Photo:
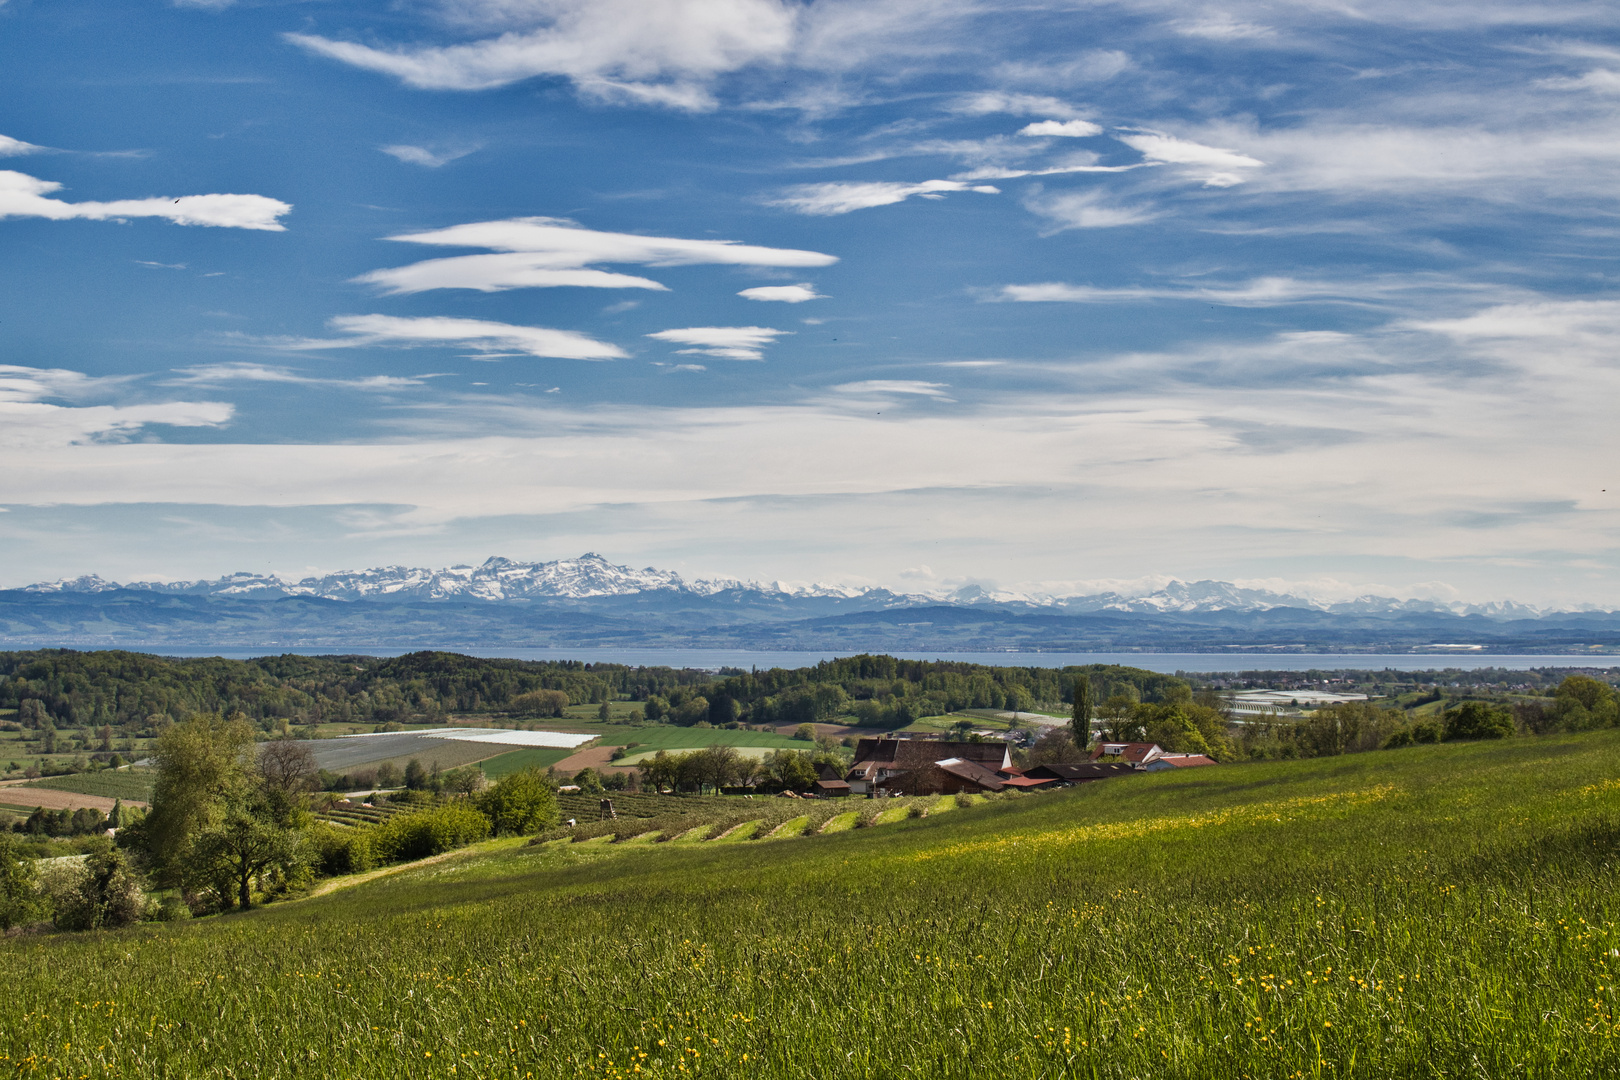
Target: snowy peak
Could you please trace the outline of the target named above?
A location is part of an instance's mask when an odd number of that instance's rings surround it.
[[[1158,579],[1136,590],[1063,595],[988,589],[975,584],[931,595],[896,593],[880,588],[721,579],[684,580],[676,571],[618,565],[595,552],[568,559],[529,563],[492,556],[477,566],[459,565],[441,569],[392,566],[314,576],[295,581],[271,574],[240,572],[209,581],[115,583],[94,575],[28,586],[22,591],[37,593],[97,593],[125,589],[172,594],[261,599],[308,597],[345,601],[382,599],[488,601],[575,600],[655,594],[764,600],[773,603],[816,600],[853,603],[867,610],[943,603],[954,606],[1007,606],[1072,614],[1115,612],[1154,615],[1183,615],[1287,609],[1353,616],[1440,614],[1481,617],[1495,621],[1539,618],[1552,612],[1512,602],[1477,604],[1369,595],[1331,601],[1212,580],[1188,581]]]

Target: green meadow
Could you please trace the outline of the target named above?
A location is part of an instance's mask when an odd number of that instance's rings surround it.
[[[575,753],[574,748],[530,747],[501,754],[481,761],[479,766],[490,780],[496,780],[505,775],[532,767],[545,770]]]
[[[39,779],[19,786],[14,793],[21,796],[25,788],[43,788],[109,798],[144,801],[150,800],[155,774],[152,770],[127,768]]]
[[[654,752],[660,749],[673,751],[693,749],[711,745],[723,745],[807,750],[815,748],[811,742],[791,739],[774,731],[714,728],[689,728],[667,725],[651,725],[642,727],[604,730],[601,737],[605,745],[626,745],[636,742],[635,753]]]
[[[858,1078],[1561,1077],[1618,1075],[1616,846],[1620,839],[1620,732],[1611,730],[1140,776],[795,839],[660,844],[495,842],[318,896],[236,914],[94,934],[15,936],[0,944],[9,1010],[0,1034],[0,1066],[23,1075],[91,1077],[639,1077]]]

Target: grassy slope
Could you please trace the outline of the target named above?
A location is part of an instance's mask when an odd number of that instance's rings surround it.
[[[637,1062],[643,1076],[900,1077],[1578,1076],[1620,1072],[1614,987],[1620,732],[1428,748],[1297,763],[1225,767],[1119,780],[901,824],[776,843],[512,848],[476,854],[260,913],[98,935],[7,940],[0,949],[11,1019],[0,1031],[0,1053],[54,1075],[324,1077],[617,1076]]]

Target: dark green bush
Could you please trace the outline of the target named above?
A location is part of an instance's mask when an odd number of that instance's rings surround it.
[[[418,859],[438,854],[489,837],[491,829],[491,820],[478,810],[463,803],[450,803],[433,808],[397,816],[367,831],[378,862],[392,862]]]
[[[322,875],[333,876],[365,872],[375,867],[376,859],[372,838],[373,829],[348,827],[319,823],[310,829],[307,835],[312,849],[314,862]]]
[[[1483,702],[1471,701],[1462,704],[1459,708],[1444,715],[1444,737],[1447,741],[1502,738],[1515,734],[1515,728],[1511,714],[1504,710],[1492,708]]]

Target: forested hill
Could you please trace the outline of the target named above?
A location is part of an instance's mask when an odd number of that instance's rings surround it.
[[[562,691],[571,705],[626,700],[645,703],[647,718],[678,722],[804,722],[852,714],[871,724],[903,724],[915,717],[968,708],[1032,707],[1067,703],[1075,674],[1089,673],[1105,694],[1120,690],[1147,702],[1186,694],[1187,684],[1178,678],[1133,668],[1099,665],[1061,669],[987,666],[863,655],[796,669],[702,671],[561,661],[482,659],[447,652],[420,652],[394,658],[280,655],[250,660],[172,658],[124,651],[39,650],[0,653],[0,708],[16,708],[36,725],[48,718],[56,727],[113,727],[134,736],[163,718],[180,719],[201,712],[241,713],[265,727],[326,722],[436,722],[452,714],[533,715],[558,697],[535,691]]]

